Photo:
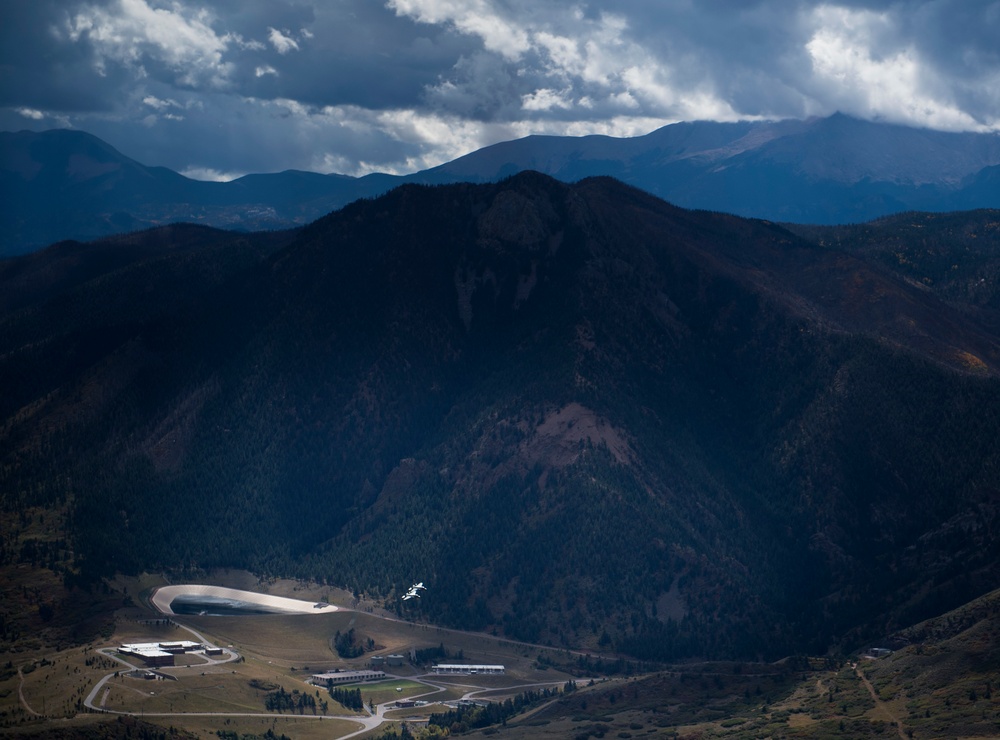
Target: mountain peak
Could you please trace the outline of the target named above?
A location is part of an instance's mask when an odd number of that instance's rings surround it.
[[[858,222],[905,210],[953,210],[1000,206],[1000,193],[989,186],[988,168],[1000,166],[1000,135],[947,133],[861,120],[839,113],[823,119],[721,123],[696,122],[672,124],[634,138],[533,136],[489,146],[432,169],[402,177],[377,174],[354,178],[288,173],[248,176],[229,183],[196,182],[164,169],[143,166],[82,131],[0,133],[0,180],[6,197],[0,201],[0,253],[26,251],[63,238],[81,239],[173,221],[194,221],[228,229],[283,228],[307,223],[358,198],[376,196],[402,183],[492,182],[529,169],[571,182],[598,175],[612,176],[676,204],[780,221],[807,223]]]

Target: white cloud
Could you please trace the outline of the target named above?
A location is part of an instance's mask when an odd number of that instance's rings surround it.
[[[351,105],[313,107],[288,99],[270,101],[247,99],[248,104],[265,108],[285,121],[282,125],[287,136],[308,142],[313,153],[311,162],[298,164],[314,171],[333,172],[356,176],[377,172],[403,174],[432,167],[487,145],[526,134],[528,130],[505,124],[492,124],[468,120],[455,116],[430,113],[408,108],[377,110]],[[399,156],[369,157],[345,147],[344,141],[352,142],[351,146],[368,146],[373,154],[377,149],[397,151]]]
[[[609,86],[616,84],[622,69],[631,64],[651,58],[650,52],[639,45],[628,40],[628,24],[626,18],[605,12],[597,20],[588,20],[575,13],[569,18],[561,19],[557,26],[572,31],[571,35],[555,33],[545,30],[539,30],[531,35],[549,73],[567,79],[576,78],[585,83]]]
[[[268,28],[269,33],[268,37],[272,45],[278,53],[283,55],[293,51],[298,51],[300,47],[297,41],[289,35],[287,31],[283,32],[273,27]]]
[[[486,49],[500,54],[507,60],[517,60],[530,48],[529,33],[515,20],[506,18],[486,0],[389,0],[387,4],[397,15],[409,17],[421,23],[434,24],[450,24],[461,33],[480,37]]]
[[[158,98],[152,95],[147,95],[141,100],[144,104],[159,111],[163,111],[173,107],[178,108],[182,107],[175,101],[170,99],[164,100]]]
[[[225,35],[223,38],[227,43],[231,43],[240,49],[255,51],[264,51],[267,47],[263,42],[256,40],[247,40],[239,34],[230,33]]]
[[[164,64],[176,73],[181,84],[193,87],[205,83],[214,86],[225,86],[232,66],[222,61],[222,57],[231,39],[218,35],[211,27],[212,16],[205,10],[187,10],[177,2],[168,8],[153,8],[144,0],[120,0],[109,8],[85,6],[68,21],[67,33],[70,40],[79,42],[85,35],[96,49],[95,68],[102,73],[108,60],[132,66],[138,77],[145,76],[146,70],[142,63],[144,57],[149,56]]]
[[[47,121],[49,126],[64,128],[75,128],[74,124],[67,115],[59,114],[49,111],[44,111],[28,107],[17,107],[12,110],[17,115],[32,121]]]
[[[742,3],[661,2],[582,3],[577,0],[384,0],[368,6],[365,1],[175,0],[45,0],[66,9],[62,17],[36,12],[46,23],[44,37],[24,41],[24,69],[44,70],[47,85],[25,87],[6,110],[11,126],[51,125],[58,112],[72,111],[72,126],[118,134],[135,125],[170,127],[175,136],[158,138],[162,161],[175,167],[196,163],[220,176],[239,168],[311,168],[355,174],[377,171],[402,173],[433,166],[486,145],[529,134],[633,136],[675,121],[828,115],[838,109],[856,116],[948,129],[1000,129],[1000,58],[992,41],[1000,30],[1000,3],[995,0],[754,0]],[[92,66],[78,65],[79,76],[62,75],[50,60],[79,59],[81,50],[90,50]],[[357,53],[366,55],[362,64],[343,63]],[[144,130],[134,140],[150,141]]]
[[[185,117],[172,111],[178,109],[184,110],[184,106],[172,99],[160,99],[153,95],[145,95],[142,100],[143,104],[151,108],[158,113],[164,119],[174,121],[183,121]],[[156,116],[149,115],[144,118],[144,123],[148,126],[152,126],[157,121]]]
[[[888,14],[824,4],[812,13],[817,27],[805,46],[812,61],[812,69],[817,85],[816,93],[845,112],[867,118],[879,117],[896,122],[947,130],[971,130],[984,128],[959,107],[943,93],[946,87],[937,83],[935,71],[924,63],[916,47],[910,42],[890,45],[886,40],[893,32],[894,18]]]
[[[45,118],[46,114],[36,109],[22,107],[15,110],[20,116],[34,120],[41,120]]]
[[[229,172],[225,172],[210,168],[200,167],[190,167],[181,171],[180,174],[186,177],[197,180],[215,182],[228,182],[243,176],[247,173]]]
[[[508,122],[482,122],[451,115],[406,108],[375,110],[352,105],[312,107],[290,100],[251,101],[270,110],[284,120],[282,127],[288,137],[306,142],[313,153],[311,162],[295,165],[316,171],[361,176],[374,172],[405,174],[436,166],[488,145],[533,134],[572,136],[599,134],[622,137],[640,135],[677,120],[643,115],[622,115],[596,121],[523,120]]]
[[[597,125],[602,116],[616,117],[627,111],[646,117],[664,119],[720,117],[727,121],[741,117],[715,90],[701,60],[679,59],[687,64],[683,73],[676,70],[676,62],[662,48],[646,46],[636,40],[628,18],[620,14],[605,12],[588,17],[575,6],[504,6],[484,0],[389,0],[388,7],[421,23],[448,24],[461,33],[480,38],[487,50],[496,52],[512,63],[524,64],[523,73],[543,82],[526,91],[516,91],[520,106],[505,105],[497,102],[496,68],[486,63],[473,64],[464,56],[452,69],[452,75],[428,89],[429,98],[447,108],[452,102],[454,111],[492,110],[495,116],[513,118],[522,113],[541,115],[580,115]]]
[[[566,98],[565,93],[556,91],[548,88],[541,88],[529,94],[523,95],[521,100],[523,109],[527,111],[546,111],[556,108],[568,109],[572,106],[572,102]]]

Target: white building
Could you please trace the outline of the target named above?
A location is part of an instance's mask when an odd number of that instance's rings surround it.
[[[473,665],[451,664],[439,664],[432,667],[433,671],[437,674],[445,674],[468,675],[472,674],[505,675],[505,665]]]
[[[174,666],[174,655],[181,654],[202,648],[201,643],[186,641],[177,641],[173,642],[165,642],[122,644],[118,649],[121,654],[132,655],[141,659],[149,666]]]
[[[384,679],[386,675],[383,671],[363,670],[357,671],[338,671],[312,675],[311,681],[314,685],[323,686],[330,686],[336,684],[356,683],[380,680]]]

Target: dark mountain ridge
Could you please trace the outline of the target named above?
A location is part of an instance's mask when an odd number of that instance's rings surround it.
[[[677,208],[607,177],[568,185],[530,171],[493,185],[403,186],[380,198],[357,202],[294,233],[250,236],[190,229],[130,235],[118,244],[151,255],[126,264],[109,259],[81,280],[52,281],[38,263],[65,261],[66,245],[8,263],[1,286],[31,260],[48,291],[20,301],[0,316],[4,507],[68,507],[73,558],[63,566],[70,582],[144,568],[248,567],[258,572],[308,576],[387,597],[402,610],[397,591],[418,576],[433,587],[410,615],[557,644],[617,647],[639,657],[780,655],[835,646],[910,623],[993,588],[998,576],[999,339],[962,310],[857,257],[806,241],[775,224]],[[113,254],[114,240],[80,248]]]
[[[85,240],[172,222],[195,222],[216,227],[246,230],[279,229],[305,223],[330,210],[325,201],[331,197],[340,204],[369,193],[357,188],[350,177],[291,171],[266,175],[250,175],[228,183],[196,181],[163,167],[148,167],[125,156],[101,140],[82,131],[56,130],[41,132],[0,133],[0,187],[4,195],[0,252],[8,254],[32,249],[61,239]],[[318,198],[325,199],[321,205],[313,202]]]
[[[373,174],[358,178],[292,171],[266,175],[248,175],[228,183],[199,182],[160,167],[145,167],[86,133],[75,131],[0,133],[0,187],[4,195],[0,219],[0,255],[24,252],[61,239],[84,239],[176,221],[245,230],[284,228],[305,224],[358,198],[377,196],[402,183],[492,182],[524,170],[537,170],[570,183],[589,176],[612,176],[682,206],[723,211],[745,216],[803,223],[850,223],[913,209],[947,211],[1000,206],[997,170],[1000,165],[1000,135],[942,132],[859,120],[838,114],[827,118],[729,123],[699,122],[671,124],[644,136],[630,138],[533,136],[489,146],[437,167],[405,176]]]

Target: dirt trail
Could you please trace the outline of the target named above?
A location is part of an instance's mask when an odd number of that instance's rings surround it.
[[[21,703],[27,712],[32,715],[38,717],[42,716],[31,708],[26,700],[23,692],[24,676],[19,666],[18,668],[19,685],[18,688],[19,698]]]
[[[861,670],[854,663],[853,667],[856,675],[861,679],[876,705],[872,711],[873,718],[892,723],[896,728],[898,736],[903,740],[907,740],[902,724],[898,718],[889,707],[878,695],[873,686]]]

